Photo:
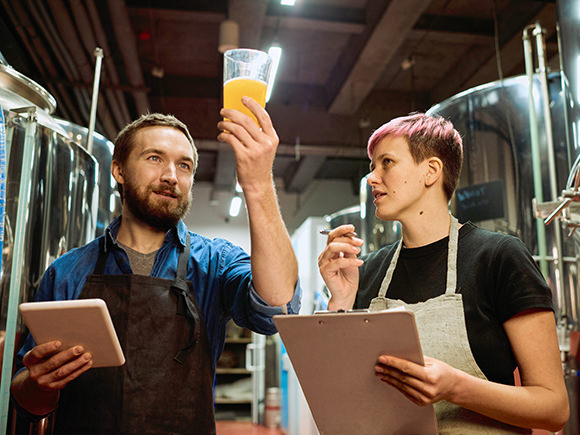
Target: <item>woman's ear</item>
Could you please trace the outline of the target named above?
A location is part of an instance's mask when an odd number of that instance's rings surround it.
[[[425,182],[426,186],[431,186],[435,184],[438,180],[442,179],[443,173],[443,164],[440,158],[434,156],[427,159],[426,164],[427,162],[427,171],[425,175]]]

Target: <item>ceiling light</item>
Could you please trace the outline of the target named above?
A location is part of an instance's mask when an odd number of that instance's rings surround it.
[[[288,6],[294,6],[296,1],[297,0],[281,0],[280,3],[281,5]]]
[[[241,208],[242,200],[240,196],[236,195],[235,194],[232,198],[229,211],[229,216],[234,217],[238,216],[239,213]]]
[[[241,186],[237,180],[236,182],[235,191],[240,193],[244,191],[242,189]]]
[[[273,43],[268,52],[268,53],[272,60],[271,70],[267,89],[266,102],[270,100],[275,80],[276,75],[282,54],[282,49],[277,43]]]

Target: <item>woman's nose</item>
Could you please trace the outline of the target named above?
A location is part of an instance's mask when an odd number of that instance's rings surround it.
[[[372,170],[368,175],[367,179],[367,183],[371,186],[378,183],[378,175],[377,175],[375,170]]]

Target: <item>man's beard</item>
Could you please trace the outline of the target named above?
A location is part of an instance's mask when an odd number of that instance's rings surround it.
[[[150,185],[140,188],[133,181],[128,179],[123,186],[123,196],[126,202],[126,205],[137,219],[153,227],[163,231],[167,231],[178,223],[178,221],[186,215],[190,208],[191,204],[191,190],[185,194],[174,187],[164,184]],[[170,194],[175,196],[177,201],[169,199],[153,198],[154,192],[161,192]]]

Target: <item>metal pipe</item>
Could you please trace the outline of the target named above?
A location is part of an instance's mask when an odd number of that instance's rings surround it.
[[[557,22],[556,26],[556,30],[558,51],[558,56],[560,68],[561,87],[561,91],[563,96],[563,100],[567,102],[567,96],[569,91],[567,81],[565,76],[564,67],[564,63],[562,53],[562,44],[560,28],[559,24]],[[571,153],[571,143],[569,130],[569,126],[568,111],[565,103],[561,106],[563,106],[563,114],[565,130],[566,145],[568,161],[568,166],[570,166],[573,160]]]
[[[22,275],[22,260],[25,256],[25,226],[28,219],[31,190],[30,177],[32,173],[37,123],[36,108],[35,106],[12,111],[26,112],[26,129],[20,180],[17,213],[15,231],[13,259],[11,269],[6,327],[6,332],[2,373],[0,384],[0,400],[2,407],[0,411],[0,433],[5,433],[7,427],[8,405],[10,398],[10,388],[12,372],[18,309],[23,282]]]
[[[99,86],[101,70],[102,61],[103,57],[103,51],[100,47],[96,47],[94,53],[96,60],[93,87],[92,99],[90,117],[86,148],[89,153],[92,154],[93,144],[93,137],[96,115],[97,105],[99,94],[98,90]]]
[[[528,100],[529,110],[530,137],[531,149],[534,193],[537,203],[543,203],[543,196],[541,170],[541,160],[539,146],[537,116],[535,107],[534,90],[534,75],[533,54],[532,47],[529,35],[530,25],[524,29],[523,34],[524,55],[526,74],[528,78],[528,87],[529,96]],[[548,266],[545,259],[547,255],[546,238],[546,231],[544,223],[541,218],[536,218],[536,225],[538,249],[538,253],[540,260],[539,265],[543,275],[547,279],[549,276]]]
[[[547,145],[549,177],[551,200],[556,200],[558,196],[558,191],[552,127],[552,120],[550,106],[550,97],[546,64],[545,51],[544,31],[538,22],[534,25],[533,35],[535,36],[539,70],[538,74],[540,81],[541,88]],[[556,289],[556,294],[559,304],[559,313],[561,317],[567,316],[567,302],[565,299],[565,291],[563,262],[559,260],[556,264],[559,275],[555,281]],[[562,250],[562,238],[560,224],[554,227],[556,254],[559,259],[563,257]]]
[[[3,249],[4,231],[5,202],[6,196],[6,130],[3,115],[2,108],[0,105],[0,253]],[[2,368],[9,360],[12,361],[12,354],[6,351],[6,343],[5,341],[4,353],[2,356]],[[3,390],[0,395],[2,399],[2,408],[0,412],[3,417],[7,410],[4,404],[4,400],[8,401],[10,397],[5,395]],[[0,255],[0,272],[2,269],[2,255]],[[15,329],[11,340],[14,342],[15,339]],[[6,428],[6,422],[0,428],[0,434],[3,427]],[[1,421],[7,421],[7,418],[0,418]],[[2,386],[4,383],[4,379],[0,380]],[[5,340],[9,339],[5,334]],[[14,348],[14,343],[12,344],[12,348]],[[4,375],[2,372],[2,378]]]
[[[548,85],[548,80],[545,53],[544,31],[538,22],[534,25],[533,35],[535,36],[538,61],[538,76],[540,80],[542,96],[542,103],[545,121],[545,125],[547,144],[550,191],[552,197],[551,200],[555,200],[558,196],[558,192],[554,151],[554,145],[552,129],[552,120],[550,108],[550,97]]]

